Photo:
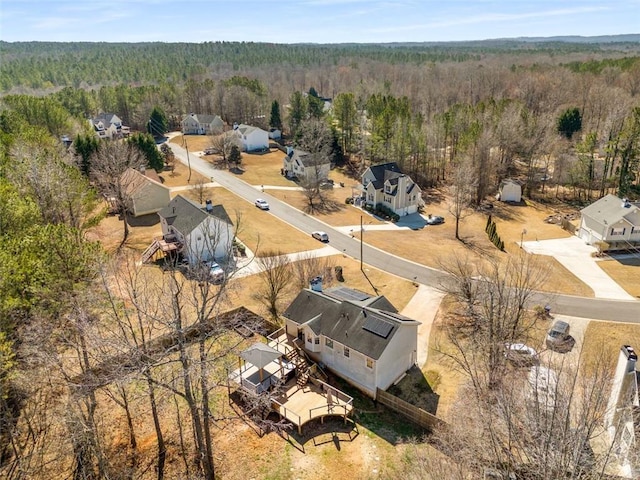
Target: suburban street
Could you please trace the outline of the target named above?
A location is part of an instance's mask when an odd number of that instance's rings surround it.
[[[177,159],[194,170],[251,203],[260,196],[270,203],[270,213],[294,227],[308,234],[318,229],[329,233],[330,245],[340,252],[357,260],[361,259],[361,245],[357,231],[354,238],[292,207],[254,186],[249,185],[229,172],[216,169],[207,161],[175,144],[168,143]],[[590,298],[544,293],[535,294],[532,305],[550,305],[552,313],[592,319],[636,323],[640,323],[640,302],[632,300],[614,300]],[[450,277],[446,273],[393,255],[366,244],[366,227],[362,249],[363,263],[417,283],[437,288],[444,286]]]

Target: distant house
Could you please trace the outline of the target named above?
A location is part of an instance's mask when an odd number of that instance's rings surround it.
[[[614,195],[609,194],[581,210],[581,220],[578,235],[589,244],[594,244],[598,242],[607,242],[609,250],[626,249],[640,245],[640,209],[625,199],[621,199]]]
[[[123,125],[121,120],[117,115],[110,113],[102,113],[94,118],[89,119],[90,124],[98,138],[105,139],[110,139],[121,138],[129,135],[130,131],[129,127]]]
[[[415,213],[423,203],[421,190],[418,186],[409,176],[402,173],[399,166],[394,162],[370,166],[362,175],[362,202],[374,207],[380,204],[392,210],[399,216]]]
[[[637,369],[637,354],[631,346],[626,345],[621,348],[615,373],[613,379],[612,389],[604,419],[604,425],[607,430],[612,447],[612,451],[616,453],[617,462],[620,469],[618,476],[626,478],[640,478],[640,400],[639,391],[640,373]]]
[[[372,296],[363,292],[343,287],[331,288],[323,292],[320,279],[314,279],[311,289],[303,289],[284,312],[286,323],[285,328],[288,336],[298,339],[299,344],[313,361],[322,363],[330,370],[370,396],[375,399],[377,389],[386,390],[416,363],[417,355],[417,331],[419,322],[400,315],[392,304],[383,296]]]
[[[128,208],[129,212],[135,217],[160,212],[170,201],[170,190],[159,182],[159,178],[154,170],[150,170],[148,175],[137,170],[130,168],[123,173],[121,180],[123,189],[130,201]]]
[[[214,259],[224,260],[229,257],[234,233],[232,221],[222,205],[213,205],[209,201],[204,207],[178,194],[165,208],[158,212],[160,219],[164,239],[178,243],[182,245],[181,253],[192,263],[202,260],[206,261]]]
[[[291,178],[297,177],[304,182],[312,183],[327,181],[331,165],[329,158],[318,159],[305,151],[293,149],[292,147],[287,147],[287,154],[283,160],[283,169],[286,177]]]
[[[521,183],[515,180],[511,179],[506,179],[501,182],[499,189],[499,200],[506,202],[515,202],[517,203],[521,202],[522,196],[522,187]]]
[[[233,126],[234,131],[237,135],[242,145],[242,150],[246,152],[261,151],[269,150],[269,136],[268,132],[258,127],[242,124]]]
[[[198,114],[191,113],[191,114],[184,116],[181,122],[181,126],[183,134],[188,134],[209,135],[222,133],[224,129],[224,123],[220,117],[216,115]]]

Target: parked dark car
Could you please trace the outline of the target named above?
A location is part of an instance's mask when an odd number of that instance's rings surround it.
[[[548,331],[545,342],[547,347],[551,350],[561,353],[566,353],[572,350],[572,349],[575,344],[575,339],[570,334],[570,326],[567,322],[560,320],[554,321],[554,323],[549,331]]]

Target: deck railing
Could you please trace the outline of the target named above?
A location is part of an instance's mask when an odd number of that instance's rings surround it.
[[[273,408],[284,417],[293,420],[291,417],[293,416],[297,417],[296,425],[300,426],[302,424],[302,420],[300,416],[295,412],[287,408],[282,404],[276,400],[272,399],[273,404],[277,405],[277,408]]]

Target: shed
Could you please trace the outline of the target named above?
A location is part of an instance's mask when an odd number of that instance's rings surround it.
[[[506,202],[520,202],[522,198],[522,187],[519,181],[510,179],[506,179],[501,182],[499,190],[499,200]]]

